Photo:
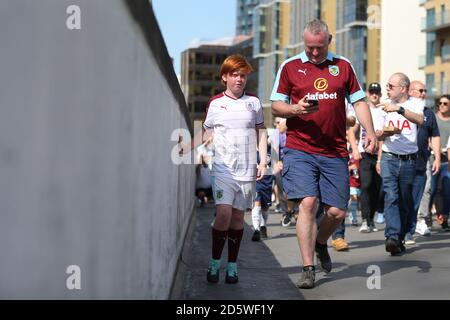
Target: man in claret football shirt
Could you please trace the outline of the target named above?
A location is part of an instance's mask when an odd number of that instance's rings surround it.
[[[367,132],[365,148],[369,152],[373,152],[376,140],[369,108],[365,101],[365,93],[358,82],[353,68],[350,62],[344,58],[328,52],[332,37],[325,22],[318,20],[313,20],[306,25],[303,36],[306,51],[285,61],[278,71],[271,97],[273,115],[287,118],[287,139],[284,153],[283,186],[289,200],[300,201],[299,216],[296,228],[303,264],[303,271],[297,284],[298,288],[313,288],[315,279],[314,250],[324,272],[331,272],[332,264],[327,248],[327,240],[345,217],[349,198],[348,154],[346,142],[346,117],[345,98],[353,105],[359,121]],[[319,189],[326,213],[322,219],[318,232],[315,218]]]

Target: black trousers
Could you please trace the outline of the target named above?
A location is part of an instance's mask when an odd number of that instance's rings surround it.
[[[381,193],[381,188],[382,180],[376,171],[377,156],[366,153],[361,153],[362,158],[360,161],[360,169],[361,191],[360,203],[361,207],[362,219],[367,221],[369,223],[373,223],[375,213],[379,207],[379,203],[383,203],[380,197],[384,198]]]

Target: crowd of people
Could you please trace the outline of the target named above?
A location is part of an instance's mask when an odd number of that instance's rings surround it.
[[[327,51],[332,39],[325,21],[313,20],[306,25],[303,35],[305,51],[283,62],[278,71],[270,99],[275,128],[268,138],[260,99],[244,90],[247,79],[253,68],[241,55],[228,56],[222,66],[219,74],[226,91],[210,99],[204,124],[204,143],[199,151],[197,170],[197,195],[200,206],[210,201],[215,202],[216,212],[212,228],[212,252],[207,275],[207,282],[218,283],[223,247],[228,241],[228,258],[225,277],[225,283],[238,283],[237,259],[243,234],[245,211],[251,210],[253,232],[252,241],[268,238],[267,221],[270,207],[281,213],[281,224],[284,228],[295,224],[301,258],[302,272],[296,285],[301,289],[314,288],[316,267],[314,255],[323,271],[330,272],[333,266],[328,250],[328,241],[331,236],[331,246],[337,251],[348,250],[349,245],[345,238],[345,218],[362,233],[378,232],[377,224],[384,223],[385,250],[393,256],[407,253],[405,246],[414,245],[416,236],[430,236],[434,213],[440,229],[447,232],[450,207],[450,95],[441,95],[434,106],[426,106],[427,90],[421,81],[411,81],[405,73],[399,72],[390,76],[386,85],[387,97],[383,99],[381,85],[374,81],[364,92],[348,59]]]

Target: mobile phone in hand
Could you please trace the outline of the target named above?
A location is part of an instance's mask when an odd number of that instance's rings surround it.
[[[314,99],[308,99],[307,102],[312,106],[318,106],[319,102],[318,100]]]

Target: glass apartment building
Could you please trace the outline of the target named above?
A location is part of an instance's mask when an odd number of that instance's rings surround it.
[[[253,11],[256,6],[262,1],[259,0],[237,0],[236,17],[236,36],[243,35],[253,35]]]
[[[420,58],[420,67],[424,70],[425,74],[428,101],[427,105],[434,105],[434,100],[441,95],[450,93],[450,3],[445,0],[435,0],[427,1],[421,0],[420,4],[426,12],[426,16],[422,21],[422,32],[426,32],[426,55]]]

